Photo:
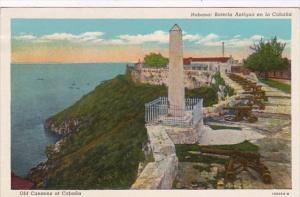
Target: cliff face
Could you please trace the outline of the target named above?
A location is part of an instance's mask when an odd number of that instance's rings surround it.
[[[95,90],[84,96],[77,102],[73,105],[59,113],[49,118],[44,125],[45,129],[63,137],[54,145],[49,145],[46,149],[47,160],[41,163],[30,171],[28,177],[37,184],[37,188],[50,189],[128,189],[135,180],[137,175],[139,162],[144,161],[144,156],[141,145],[147,141],[146,129],[144,126],[144,103],[148,102],[159,96],[166,95],[166,89],[161,86],[152,86],[134,83],[128,76],[119,76],[114,79],[105,82],[96,87]]]
[[[61,136],[66,136],[64,135],[70,134],[70,133],[75,131],[78,130],[80,124],[80,120],[78,119],[71,119],[63,120],[62,122],[58,122],[54,119],[52,118],[48,118],[50,119],[47,119],[44,125],[45,130],[49,131]]]
[[[44,125],[44,128],[62,136],[61,140],[54,145],[49,145],[45,151],[48,159],[31,170],[28,176],[32,181],[36,183],[37,188],[48,189],[129,189],[136,179],[138,170],[139,162],[144,161],[144,155],[142,150],[142,146],[147,140],[147,134],[144,119],[144,104],[160,96],[166,96],[166,88],[163,86],[154,86],[145,84],[135,83],[131,80],[129,76],[117,76],[116,78],[107,81],[101,84],[74,104],[61,112],[49,118]],[[187,91],[187,96],[200,97],[204,98],[208,97],[216,96],[212,90],[208,88],[204,88],[199,90]],[[206,105],[210,103],[203,103]]]

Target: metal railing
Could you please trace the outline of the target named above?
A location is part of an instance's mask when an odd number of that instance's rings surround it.
[[[199,98],[189,98],[185,99],[185,109],[180,108],[176,106],[169,106],[167,97],[160,97],[150,102],[145,104],[145,120],[147,124],[160,124],[169,126],[190,127],[194,127],[202,118],[202,110],[203,100]]]

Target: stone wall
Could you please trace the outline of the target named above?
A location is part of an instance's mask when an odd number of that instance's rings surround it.
[[[157,125],[147,126],[148,139],[149,139],[154,159],[154,161],[147,164],[144,169],[138,177],[134,184],[132,185],[131,189],[171,189],[172,185],[177,173],[178,163],[178,159],[176,155],[175,145],[170,138],[167,133],[165,127]]]
[[[178,163],[178,159],[176,155],[175,144],[191,144],[198,143],[202,134],[201,132],[204,131],[203,126],[203,121],[200,121],[196,127],[197,128],[185,128],[173,127],[158,125],[147,125],[147,132],[154,159],[154,161],[147,164],[140,174],[135,182],[130,189],[171,189],[174,180],[177,174]],[[222,112],[224,106],[230,104],[230,102],[234,102],[236,96],[232,96],[224,101],[222,101],[215,105],[211,107],[203,108],[203,116],[206,117],[218,115]],[[240,92],[241,87],[237,84],[229,79],[225,74],[221,75],[224,79],[226,84],[232,85],[236,92]],[[161,70],[155,74],[156,76],[161,75],[166,71]],[[143,78],[138,80],[144,80]]]
[[[202,119],[196,126],[195,128],[189,127],[182,128],[178,127],[169,127],[165,126],[166,131],[169,136],[175,145],[176,144],[193,144],[197,143],[200,139],[202,132],[201,134],[203,123]]]
[[[166,68],[143,68],[139,69],[136,69],[131,71],[132,79],[133,77],[134,81],[153,85],[168,85],[167,81],[168,79],[168,69]],[[184,72],[184,86],[187,88],[191,89],[200,87],[206,85],[210,85],[211,83],[211,78],[213,74],[213,72],[204,71],[198,70],[189,70],[185,69]]]

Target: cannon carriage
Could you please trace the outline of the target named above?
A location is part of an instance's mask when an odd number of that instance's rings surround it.
[[[260,96],[255,96],[250,94],[246,95],[246,93],[244,96],[238,97],[237,96],[236,100],[241,101],[244,103],[245,103],[249,106],[252,106],[254,110],[256,108],[260,110],[264,110],[265,109],[265,105],[262,100],[262,97]]]
[[[236,98],[237,102],[235,106],[227,107],[222,108],[226,111],[229,111],[229,115],[225,115],[225,120],[230,121],[240,121],[245,120],[249,122],[250,123],[256,122],[258,118],[253,114],[252,113],[252,109],[256,109],[263,110],[265,109],[265,106],[264,101],[267,101],[267,97],[265,92],[266,91],[262,90],[262,86],[257,84],[258,83],[254,82],[236,74],[230,73],[229,72],[228,77],[240,85],[241,85],[244,91],[241,96]]]
[[[226,121],[230,121],[241,122],[239,121],[245,120],[249,122],[250,123],[256,122],[259,119],[254,115],[252,113],[252,106],[236,106],[232,107],[223,107],[223,110],[226,110],[230,113],[227,115],[225,115],[225,119]]]
[[[260,154],[256,152],[246,152],[234,150],[225,150],[221,149],[205,148],[205,147],[201,149],[201,154],[209,154],[228,157],[228,161],[225,165],[225,178],[224,176],[225,183],[228,182],[232,182],[236,180],[237,175],[244,171],[248,172],[251,177],[255,179],[256,179],[256,175],[255,177],[250,170],[251,169],[257,173],[262,181],[266,184],[271,184],[272,180],[271,173],[267,166],[260,160]]]

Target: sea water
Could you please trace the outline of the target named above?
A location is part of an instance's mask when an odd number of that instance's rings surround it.
[[[99,63],[95,64],[11,64],[11,142],[11,168],[18,176],[26,176],[30,169],[35,166],[40,162],[46,159],[45,153],[45,149],[48,144],[53,144],[58,140],[56,136],[48,132],[44,131],[43,125],[46,119],[69,106],[78,100],[84,95],[91,91],[99,84],[103,81],[113,78],[119,74],[124,74],[126,67],[126,63]]]

